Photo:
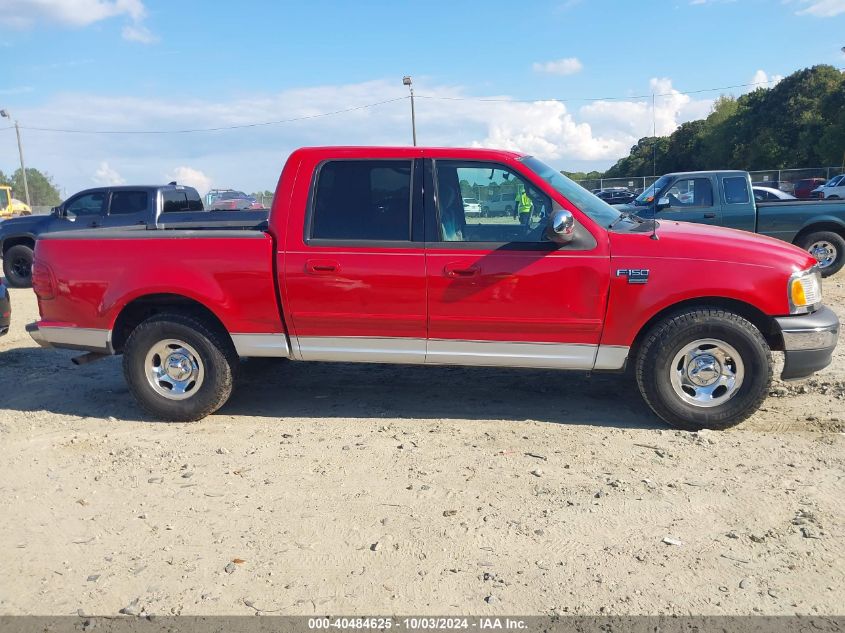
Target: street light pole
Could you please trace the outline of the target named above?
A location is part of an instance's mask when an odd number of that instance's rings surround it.
[[[25,201],[28,206],[31,206],[30,197],[23,153],[18,121],[14,121],[14,125],[16,133],[20,163],[25,195]],[[6,110],[0,110],[0,117],[7,118],[11,121],[10,113]]]
[[[411,109],[412,129],[413,145],[416,146],[417,144],[416,132],[415,123],[415,111],[414,92],[412,86],[412,80],[410,76],[403,76],[403,85],[409,86]]]

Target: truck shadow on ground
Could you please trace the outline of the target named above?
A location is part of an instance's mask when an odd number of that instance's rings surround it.
[[[584,424],[628,428],[666,428],[644,404],[631,378],[623,375],[599,374],[529,369],[383,365],[343,363],[303,363],[262,360],[245,361],[234,396],[220,412],[224,414],[281,417],[344,417],[419,419],[527,420],[566,424]]]
[[[593,374],[547,370],[333,363],[302,363],[272,359],[255,359],[243,362],[234,393],[219,414],[272,418],[351,418],[446,419],[535,421],[564,424],[582,424],[622,428],[666,428],[644,405],[631,378],[623,375]],[[21,411],[42,411],[84,417],[113,418],[129,421],[157,422],[137,407],[124,382],[120,358],[110,358],[77,368],[69,362],[74,352],[41,350],[33,348],[13,348],[0,354],[0,408]]]

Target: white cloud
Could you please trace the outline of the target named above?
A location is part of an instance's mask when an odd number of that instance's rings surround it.
[[[122,28],[122,36],[124,40],[139,42],[145,44],[153,43],[159,40],[147,27],[142,24],[128,24]]]
[[[199,170],[186,166],[179,166],[172,170],[169,174],[164,177],[167,182],[175,181],[179,184],[194,187],[202,196],[211,189],[212,183],[211,178]]]
[[[120,176],[130,184],[175,180],[196,186],[202,193],[213,185],[246,190],[273,189],[287,155],[298,146],[343,144],[382,145],[410,145],[411,139],[409,104],[406,99],[338,115],[265,126],[207,133],[100,135],[54,133],[30,129],[39,127],[81,130],[172,130],[222,127],[310,116],[404,95],[394,81],[380,80],[355,84],[319,86],[229,100],[150,99],[85,95],[86,108],[79,108],[80,94],[60,94],[36,108],[16,112],[22,123],[29,164],[50,173],[70,192],[86,187],[104,160],[120,165]],[[604,168],[626,154],[638,139],[652,134],[651,99],[595,102],[578,107],[555,101],[517,102],[505,95],[469,93],[465,87],[436,85],[416,77],[418,142],[427,145],[500,147],[529,152],[560,168]],[[655,115],[659,134],[668,134],[685,121],[706,116],[712,102],[679,94],[668,79],[653,79],[649,90],[659,93]],[[15,155],[14,136],[0,136],[0,154]],[[479,96],[493,101],[475,101]],[[448,97],[428,100],[425,96]]]
[[[115,186],[125,184],[125,179],[105,161],[102,161],[91,179],[95,184],[101,186]]]
[[[795,12],[798,15],[807,15],[817,17],[833,17],[845,13],[845,0],[799,0],[799,3],[805,7]]]
[[[124,17],[129,21],[122,31],[124,39],[145,43],[154,42],[155,38],[143,23],[146,16],[146,8],[142,0],[3,0],[0,4],[0,24],[19,29],[27,29],[43,23],[52,23],[74,28],[86,27],[97,22],[118,17]]]
[[[531,66],[535,72],[565,76],[575,74],[579,72],[583,69],[583,65],[580,60],[573,57],[543,62],[536,62]]]
[[[764,70],[760,69],[755,72],[751,79],[750,84],[756,84],[748,87],[752,91],[758,88],[769,88],[774,86],[783,79],[783,75],[776,74],[769,76]]]

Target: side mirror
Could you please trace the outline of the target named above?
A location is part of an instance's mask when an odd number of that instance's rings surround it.
[[[60,206],[56,206],[51,208],[51,215],[55,217],[62,217],[63,214],[62,210]]]
[[[656,210],[659,211],[667,208],[670,207],[670,201],[668,197],[663,197],[658,200],[658,202],[656,206]]]
[[[575,222],[572,213],[567,210],[558,210],[551,214],[545,233],[549,240],[558,244],[564,245],[572,242],[574,235]]]

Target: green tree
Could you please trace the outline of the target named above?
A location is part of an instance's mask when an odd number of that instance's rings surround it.
[[[53,206],[57,205],[62,201],[58,190],[51,177],[35,168],[26,168],[27,181],[30,197],[30,204],[34,206]],[[25,200],[25,190],[21,170],[17,168],[11,179],[11,183],[14,197],[20,200]]]

